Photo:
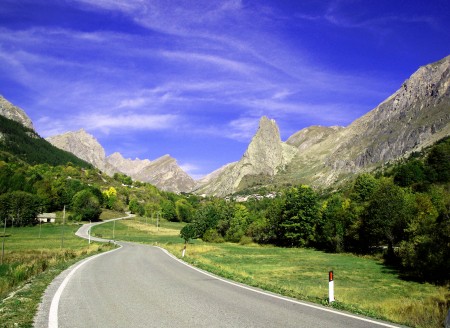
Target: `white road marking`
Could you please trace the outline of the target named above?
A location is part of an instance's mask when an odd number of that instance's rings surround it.
[[[367,318],[357,316],[318,306],[287,298],[260,290],[255,289],[251,287],[240,284],[224,279],[205,271],[195,267],[181,260],[164,249],[160,247],[154,246],[160,249],[169,256],[186,266],[203,274],[228,284],[248,290],[257,293],[267,296],[282,300],[296,304],[301,305],[312,308],[355,319],[379,325],[385,327],[393,328],[397,328],[401,327],[377,321]]]
[[[71,278],[78,269],[90,261],[100,256],[119,250],[122,246],[110,251],[95,255],[87,259],[80,263],[74,268],[71,271],[66,277],[61,284],[52,299],[49,312],[49,316],[48,327],[51,328],[58,328],[58,311],[60,298],[66,286]]]

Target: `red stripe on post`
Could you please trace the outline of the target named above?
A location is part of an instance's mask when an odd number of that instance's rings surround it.
[[[333,281],[333,271],[329,271],[329,281]]]

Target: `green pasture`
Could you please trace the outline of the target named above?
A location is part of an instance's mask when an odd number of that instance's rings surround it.
[[[123,240],[140,243],[157,244],[178,244],[183,243],[183,239],[179,236],[179,232],[186,223],[170,222],[166,220],[160,220],[157,227],[156,219],[137,217],[128,219],[113,221],[92,227],[91,231],[92,236],[107,239]]]
[[[74,236],[80,225],[67,222],[63,225],[59,223],[63,221],[62,214],[57,216],[57,224],[47,223],[29,227],[7,227],[5,234],[2,226],[0,233],[0,248],[3,244],[3,251],[0,250],[1,261],[0,268],[0,327],[32,327],[33,318],[47,285],[62,271],[83,258],[112,248],[113,244],[91,243],[89,246],[88,241]],[[114,213],[110,212],[105,215],[114,217],[124,216],[124,213]]]

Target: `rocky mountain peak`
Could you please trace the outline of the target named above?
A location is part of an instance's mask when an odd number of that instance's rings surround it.
[[[47,138],[45,139],[58,148],[65,150],[90,163],[99,169],[110,175],[111,175],[118,171],[106,161],[105,152],[103,148],[94,136],[83,129],[72,132],[67,132],[63,134]]]
[[[279,169],[288,163],[292,157],[287,146],[282,143],[278,126],[274,120],[263,116],[260,120],[258,129],[255,135],[252,139],[246,151],[241,160],[242,164],[247,167],[251,168],[249,174],[258,174],[273,175],[277,173]]]
[[[238,162],[232,163],[214,172],[200,181],[196,192],[219,196],[223,196],[234,192],[242,188],[252,185],[253,181],[272,177],[285,168],[295,155],[298,150],[294,147],[286,144],[281,141],[280,134],[278,126],[274,120],[263,116],[260,120],[258,129],[251,141],[246,151],[242,157]]]
[[[133,160],[131,159],[125,159],[119,152],[115,152],[106,158],[107,162],[114,166],[119,171],[128,175],[132,177],[140,171],[146,166],[150,164],[151,162],[149,159],[141,160],[137,158]]]
[[[196,182],[185,172],[180,168],[175,158],[174,158],[169,155],[164,155],[145,166],[133,176],[138,180],[151,183],[164,190],[175,192],[189,192],[196,186]]]
[[[7,118],[15,121],[30,129],[34,130],[34,128],[31,120],[24,111],[20,108],[12,104],[2,96],[0,94],[0,115],[1,115]]]

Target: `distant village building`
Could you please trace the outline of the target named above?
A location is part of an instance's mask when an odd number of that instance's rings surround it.
[[[56,214],[54,213],[41,213],[40,215],[39,213],[37,217],[38,221],[39,221],[43,223],[54,223],[56,220]]]

